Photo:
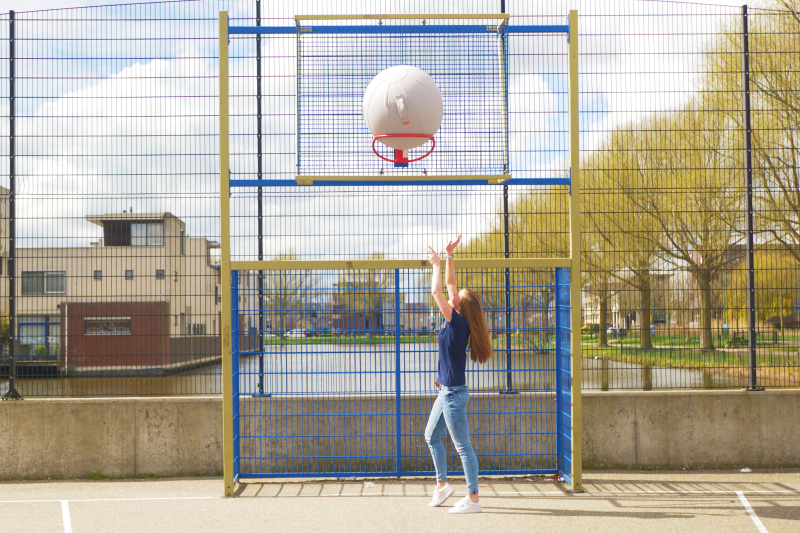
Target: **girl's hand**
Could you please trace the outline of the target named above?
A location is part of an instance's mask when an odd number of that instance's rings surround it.
[[[428,246],[427,249],[429,262],[434,266],[439,266],[440,264],[440,257],[439,255],[432,247]]]
[[[460,233],[458,237],[455,241],[450,241],[446,247],[447,255],[453,255],[453,252],[455,248],[456,248],[460,241],[462,236]]]

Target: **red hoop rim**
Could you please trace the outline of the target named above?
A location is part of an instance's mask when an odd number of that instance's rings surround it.
[[[388,162],[391,162],[396,164],[401,163],[408,163],[418,161],[426,157],[432,153],[435,148],[435,140],[433,135],[421,134],[381,134],[373,136],[372,149],[375,154],[380,158]],[[375,148],[375,142],[382,138],[399,138],[402,137],[428,138],[433,143],[429,151],[420,157],[403,161],[390,159],[379,154]]]

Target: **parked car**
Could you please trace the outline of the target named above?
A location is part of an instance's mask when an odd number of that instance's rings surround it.
[[[286,332],[285,336],[289,338],[316,337],[316,332],[303,329],[294,329]]]

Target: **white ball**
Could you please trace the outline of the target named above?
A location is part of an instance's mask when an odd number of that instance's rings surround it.
[[[443,114],[443,103],[441,93],[430,75],[418,68],[411,66],[400,65],[384,70],[375,76],[366,89],[362,105],[362,116],[373,135],[402,133],[434,135],[441,125]],[[429,141],[424,138],[409,137],[378,139],[388,147],[400,150],[407,150],[418,147]]]

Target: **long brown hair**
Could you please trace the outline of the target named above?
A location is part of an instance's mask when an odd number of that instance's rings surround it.
[[[493,356],[493,348],[480,298],[475,292],[468,288],[464,288],[464,293],[460,300],[461,313],[467,321],[470,328],[470,333],[469,346],[471,349],[470,357],[471,361],[483,364],[490,360]]]

